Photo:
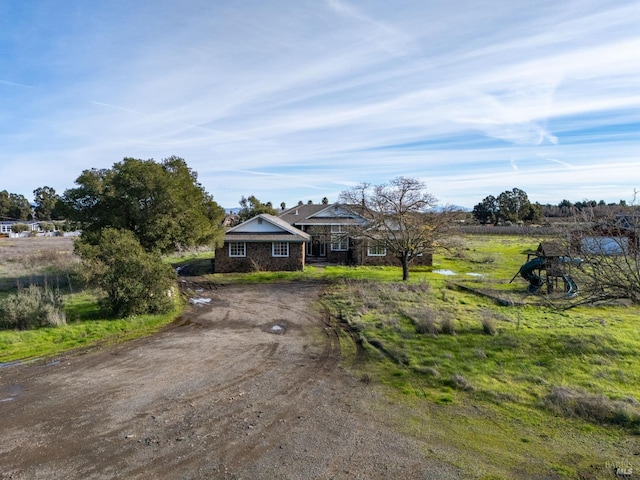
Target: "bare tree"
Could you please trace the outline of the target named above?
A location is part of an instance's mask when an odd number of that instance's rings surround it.
[[[398,177],[388,183],[374,186],[364,183],[340,194],[341,201],[356,208],[369,221],[357,231],[359,236],[374,242],[393,254],[401,262],[403,273],[403,280],[409,279],[409,266],[412,260],[420,255],[430,253],[436,248],[452,226],[451,217],[452,208],[437,209],[437,199],[427,191],[424,183],[414,178]]]
[[[588,217],[583,216],[569,231],[567,237],[571,252],[583,259],[582,268],[573,275],[579,284],[581,293],[579,303],[589,303],[619,299],[628,299],[635,303],[640,303],[640,209],[636,206],[627,206],[608,216]]]

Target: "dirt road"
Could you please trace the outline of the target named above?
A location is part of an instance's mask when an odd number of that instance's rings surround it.
[[[48,364],[0,368],[0,479],[296,479],[426,479],[461,478],[459,471],[428,457],[420,440],[398,433],[384,413],[385,400],[373,385],[366,385],[340,368],[340,349],[336,333],[324,325],[321,313],[312,307],[321,287],[306,282],[257,286],[224,286],[201,294],[211,302],[192,306],[179,323],[150,337],[81,355],[73,355]]]

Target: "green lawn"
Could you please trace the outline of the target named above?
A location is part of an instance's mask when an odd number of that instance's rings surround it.
[[[526,258],[526,250],[536,248],[539,242],[512,237],[490,237],[467,237],[457,251],[435,257],[432,271],[413,271],[409,283],[392,281],[384,275],[344,279],[329,286],[322,302],[336,321],[346,323],[352,335],[343,337],[344,350],[353,354],[346,361],[357,375],[387,387],[390,398],[402,405],[410,405],[413,413],[398,421],[410,432],[435,439],[456,452],[456,461],[466,469],[477,469],[479,478],[517,478],[531,476],[542,478],[612,478],[612,464],[634,463],[638,453],[635,440],[640,432],[640,340],[639,307],[581,307],[568,310],[548,307],[543,297],[526,294],[527,282],[519,278],[509,283]],[[451,281],[512,300],[521,306],[498,306],[491,298],[451,288]],[[354,335],[363,342],[366,361],[355,362]],[[437,273],[448,269],[456,275]],[[554,300],[557,308],[563,300]]]
[[[21,331],[11,330],[0,331],[0,363],[54,356],[68,350],[99,344],[105,344],[118,342],[152,333],[173,320],[179,314],[181,307],[176,306],[176,310],[164,315],[144,315],[122,319],[106,319],[101,317],[96,297],[89,293],[65,295],[65,311],[68,324],[64,326]]]

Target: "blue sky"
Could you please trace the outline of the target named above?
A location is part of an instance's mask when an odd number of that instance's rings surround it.
[[[556,204],[562,200],[631,201],[640,185],[640,1],[506,0],[496,1],[356,0],[170,0],[0,0],[0,188],[32,198],[33,189],[47,185],[62,194],[86,168],[108,168],[125,157],[162,159],[174,155],[184,158],[216,201],[226,207],[237,207],[241,196],[256,195],[260,200],[293,205],[299,200],[337,200],[339,192],[361,182],[382,183],[400,175],[420,178],[441,203],[471,207],[487,196],[517,187],[526,191],[532,201]]]

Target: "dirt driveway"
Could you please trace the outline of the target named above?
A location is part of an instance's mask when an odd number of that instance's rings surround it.
[[[422,442],[397,432],[384,412],[388,403],[373,385],[366,385],[340,368],[340,350],[336,334],[322,322],[322,314],[313,308],[321,287],[307,282],[257,286],[225,286],[202,293],[211,302],[192,306],[179,323],[150,337],[81,355],[73,355],[48,364],[0,368],[0,479],[282,479],[378,479],[461,478],[459,471],[428,457]]]

